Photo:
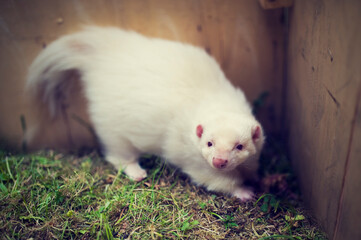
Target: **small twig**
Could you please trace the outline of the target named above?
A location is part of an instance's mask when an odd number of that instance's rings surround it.
[[[214,233],[219,234],[219,232],[206,228],[202,226],[197,226],[200,228],[205,230],[209,232],[213,232]]]
[[[261,237],[260,236],[257,232],[254,226],[254,225],[253,221],[251,226],[252,226],[253,233],[254,232],[257,237]]]
[[[154,189],[135,189],[132,191],[142,191],[140,192],[144,191],[153,192],[157,193],[165,198],[167,198],[167,196],[163,194],[159,191]],[[173,195],[172,198],[174,201]],[[178,206],[176,203],[175,204]]]
[[[116,225],[120,223],[126,216],[125,214],[123,217],[123,214],[126,208],[124,207],[119,215],[118,219],[115,224]]]
[[[179,206],[176,201],[173,195],[174,194],[170,194],[175,205],[176,205],[177,209],[179,209]]]
[[[22,182],[22,185],[26,184],[31,180],[32,176],[31,174],[30,177],[26,179],[26,180]]]
[[[128,240],[129,239],[130,240],[132,235],[136,232],[134,231],[136,231],[142,227],[140,226],[136,228],[129,234],[129,235],[127,239]]]

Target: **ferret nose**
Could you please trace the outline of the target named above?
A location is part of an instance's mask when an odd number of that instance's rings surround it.
[[[216,168],[220,169],[225,168],[228,162],[228,160],[227,159],[217,158],[213,158],[213,166]]]

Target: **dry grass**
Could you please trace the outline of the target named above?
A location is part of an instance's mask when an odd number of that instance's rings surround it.
[[[51,151],[28,155],[12,155],[2,152],[0,156],[0,230],[2,239],[171,239],[326,239],[324,235],[298,204],[297,195],[294,191],[288,168],[283,169],[272,169],[275,165],[281,166],[282,158],[275,159],[277,151],[267,151],[262,161],[266,161],[270,167],[261,171],[264,180],[262,186],[275,194],[258,194],[258,201],[243,203],[237,199],[209,192],[192,184],[186,176],[172,168],[161,164],[157,159],[151,160],[156,163],[148,165],[150,176],[140,183],[131,182],[122,174],[116,172],[95,153],[80,157],[58,154]]]

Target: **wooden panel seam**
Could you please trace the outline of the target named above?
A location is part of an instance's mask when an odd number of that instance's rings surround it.
[[[343,202],[345,186],[346,179],[348,172],[349,167],[350,155],[352,147],[356,123],[356,119],[358,115],[359,103],[360,105],[361,97],[361,83],[359,83],[356,103],[355,105],[355,109],[351,124],[351,130],[349,139],[347,152],[345,164],[343,176],[342,180],[341,191],[338,203],[338,207],[336,216],[336,220],[332,239],[334,240],[336,239],[340,223],[340,219],[342,211]]]

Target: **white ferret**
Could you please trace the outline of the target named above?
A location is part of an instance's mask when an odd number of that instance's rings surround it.
[[[215,60],[202,49],[191,45],[165,40],[145,37],[137,33],[110,27],[88,27],[84,31],[62,37],[49,45],[34,61],[28,71],[27,88],[33,95],[41,95],[44,100],[48,102],[51,115],[55,116],[58,106],[57,92],[60,85],[66,84],[69,71],[76,71],[80,74],[85,95],[88,102],[88,111],[96,132],[105,149],[105,158],[117,168],[121,168],[131,179],[139,181],[146,177],[148,173],[139,166],[137,159],[141,153],[152,153],[160,156],[189,175],[196,184],[206,186],[208,190],[227,193],[244,200],[252,198],[253,192],[243,186],[242,168],[255,173],[258,166],[258,158],[264,142],[264,137],[262,128],[253,115],[243,92],[231,85]]]

